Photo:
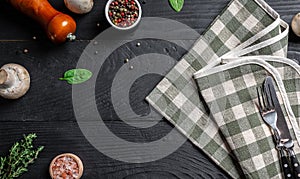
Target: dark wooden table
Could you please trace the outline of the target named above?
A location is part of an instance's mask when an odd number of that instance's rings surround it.
[[[0,155],[6,155],[11,145],[17,140],[21,139],[23,134],[36,133],[38,137],[34,144],[46,146],[44,150],[34,164],[29,167],[29,171],[20,178],[49,178],[48,169],[51,159],[60,153],[69,152],[77,154],[83,161],[85,167],[83,178],[91,179],[98,178],[222,178],[230,178],[196,147],[187,141],[173,153],[166,157],[152,162],[142,163],[127,163],[110,158],[94,148],[82,134],[75,117],[72,101],[72,86],[57,79],[67,70],[76,67],[77,62],[85,48],[95,37],[106,29],[110,27],[104,16],[104,9],[106,1],[95,0],[94,9],[87,15],[76,15],[67,10],[62,0],[49,0],[56,9],[71,15],[77,21],[77,41],[59,45],[53,45],[47,39],[43,30],[37,23],[13,9],[6,1],[0,1],[0,66],[9,63],[17,63],[26,67],[31,75],[31,88],[25,96],[17,100],[10,100],[0,99]],[[226,0],[186,0],[183,10],[179,13],[174,12],[170,7],[167,0],[140,0],[143,10],[143,17],[162,17],[178,21],[191,27],[201,34],[226,5],[230,1]],[[138,142],[154,141],[161,138],[174,127],[165,120],[161,121],[153,127],[146,129],[140,129],[126,125],[120,120],[113,117],[113,110],[102,96],[109,96],[110,90],[105,88],[106,81],[98,75],[96,90],[99,94],[95,96],[98,107],[104,111],[101,117],[114,133],[126,140]],[[136,81],[130,91],[131,107],[140,115],[147,115],[150,107],[145,103],[144,98],[162,77],[158,75],[148,75]],[[292,17],[300,10],[300,1],[268,0],[267,2],[276,10],[286,22],[290,23]],[[161,50],[172,46],[169,43],[148,39],[149,48],[145,49],[141,48],[132,53],[137,54],[144,54],[155,51],[172,55],[179,59],[186,52],[179,50],[175,52]],[[300,60],[300,39],[290,33],[289,52],[289,58]],[[115,58],[126,59],[126,54],[121,51]],[[129,48],[137,42],[125,45]]]

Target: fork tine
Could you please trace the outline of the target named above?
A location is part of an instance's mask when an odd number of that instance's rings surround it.
[[[260,96],[259,88],[261,87],[257,87],[256,89],[257,91],[258,101],[258,105],[260,113],[262,113],[263,109],[262,108],[261,98],[260,100],[261,97]]]

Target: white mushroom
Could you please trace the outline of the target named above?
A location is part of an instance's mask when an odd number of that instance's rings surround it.
[[[292,20],[291,25],[292,29],[295,34],[296,35],[300,37],[300,13],[299,13],[295,15]]]
[[[12,99],[16,99],[22,97],[28,90],[30,86],[30,77],[28,72],[23,66],[16,64],[9,63],[1,67],[0,72],[0,94],[3,98]]]
[[[90,12],[92,8],[94,3],[93,0],[64,0],[64,2],[67,8],[71,11],[78,14],[82,14]]]

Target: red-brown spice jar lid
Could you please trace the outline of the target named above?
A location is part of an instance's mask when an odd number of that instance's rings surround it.
[[[49,172],[52,179],[67,179],[65,178],[72,179],[80,179],[83,173],[83,164],[80,158],[77,156],[71,153],[64,153],[55,157],[51,162],[49,168]]]

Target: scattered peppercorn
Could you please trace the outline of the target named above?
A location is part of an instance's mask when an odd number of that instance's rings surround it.
[[[139,9],[135,1],[133,0],[115,0],[110,4],[108,13],[111,21],[112,21],[112,23],[119,27],[128,27],[132,25],[137,21],[139,14]]]
[[[29,50],[25,48],[24,50],[23,48],[23,53],[25,53],[25,54],[29,52]]]

